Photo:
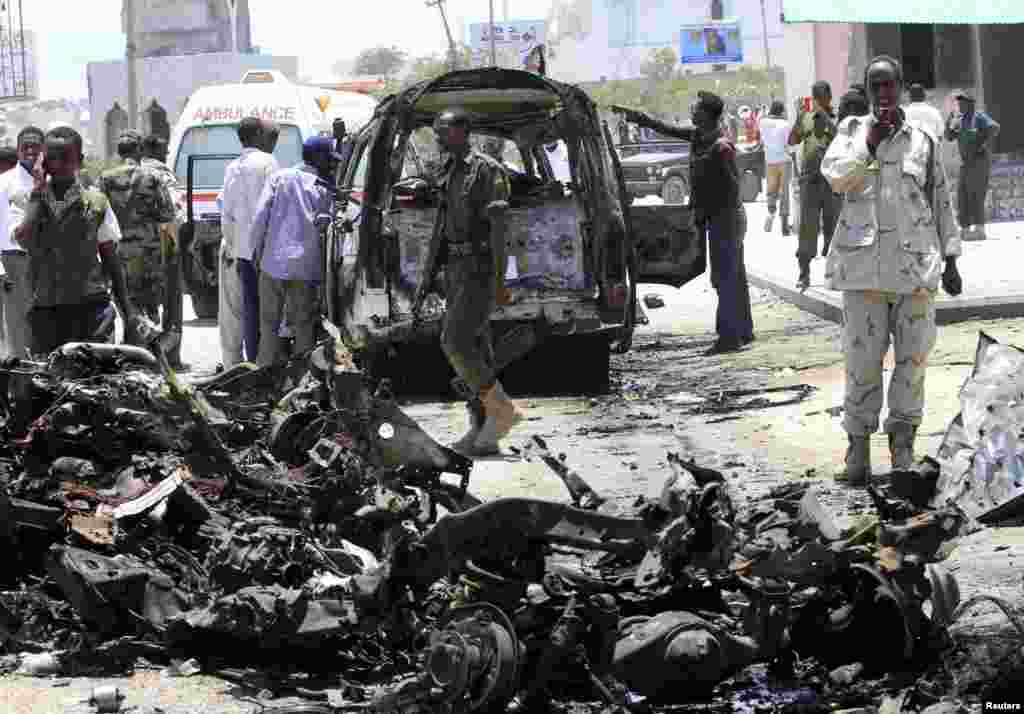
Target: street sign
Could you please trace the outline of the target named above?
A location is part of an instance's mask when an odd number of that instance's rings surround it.
[[[494,42],[497,58],[497,66],[509,69],[523,69],[530,52],[537,46],[546,43],[546,22],[542,20],[514,20],[494,23]],[[491,66],[491,42],[490,23],[483,22],[469,24],[469,46],[471,51],[473,67]]]
[[[725,20],[723,21],[711,21],[684,25],[681,30],[680,49],[680,60],[682,64],[698,64],[707,63],[722,64],[743,62],[742,34],[739,20]]]

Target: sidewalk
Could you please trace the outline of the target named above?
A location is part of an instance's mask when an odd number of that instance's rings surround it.
[[[963,243],[963,255],[957,262],[965,286],[960,297],[952,298],[940,290],[937,297],[937,322],[941,324],[977,319],[1024,316],[1024,222],[987,224],[988,240]],[[763,232],[767,210],[762,196],[756,202],[747,203],[748,227],[745,243],[746,269],[751,284],[772,291],[788,302],[830,321],[841,322],[842,293],[824,289],[825,258],[817,258],[811,265],[811,287],[802,293],[796,289],[797,269],[796,253],[797,235],[782,238],[778,216],[771,235]]]

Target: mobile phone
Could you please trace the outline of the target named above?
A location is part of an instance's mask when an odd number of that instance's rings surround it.
[[[813,97],[809,96],[802,97],[803,105],[803,111],[806,113],[810,113],[813,109]]]

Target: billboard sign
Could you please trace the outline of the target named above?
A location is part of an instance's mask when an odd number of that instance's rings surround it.
[[[494,41],[498,67],[510,69],[524,69],[526,60],[530,52],[538,45],[544,44],[546,39],[546,22],[542,20],[509,21],[494,22]],[[491,66],[491,35],[489,23],[470,23],[469,28],[469,44],[472,54],[472,65],[476,67]]]
[[[697,64],[712,63],[719,64],[743,62],[742,35],[739,20],[727,20],[725,21],[712,21],[684,25],[681,30],[680,59],[682,64]]]

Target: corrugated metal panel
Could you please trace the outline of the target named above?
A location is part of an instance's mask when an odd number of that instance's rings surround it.
[[[1024,23],[1024,0],[805,0],[783,0],[783,21],[787,23],[816,22],[961,24],[1011,24]]]

